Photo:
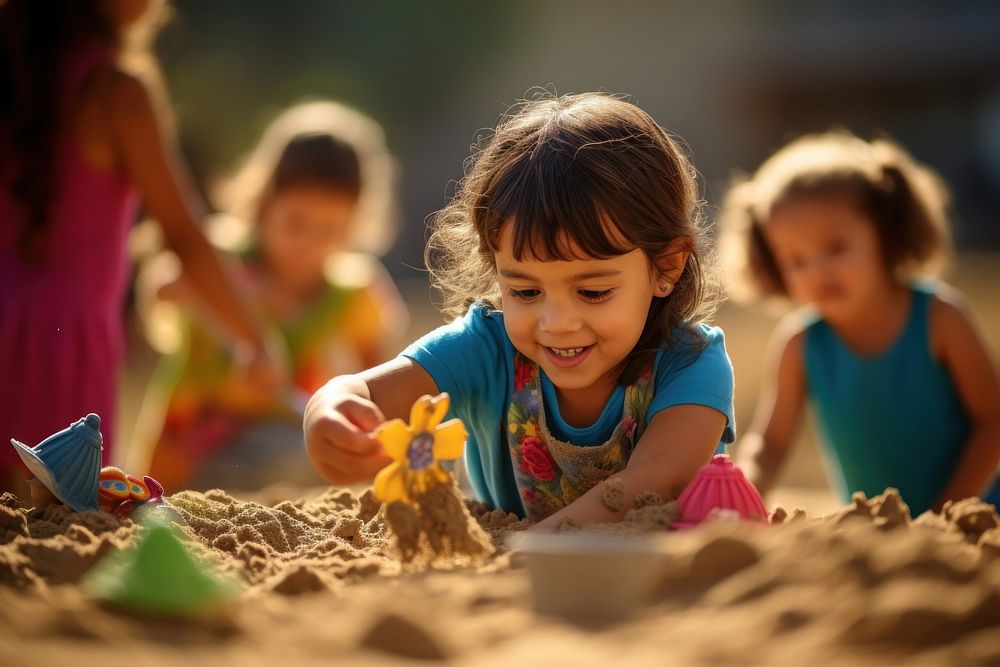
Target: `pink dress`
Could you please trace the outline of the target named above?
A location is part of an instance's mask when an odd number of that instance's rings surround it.
[[[43,259],[38,265],[25,262],[16,251],[20,223],[9,189],[9,170],[0,174],[0,472],[23,468],[7,439],[11,437],[32,445],[93,411],[101,416],[105,464],[108,460],[114,434],[117,375],[124,349],[123,304],[130,269],[126,251],[126,234],[137,213],[138,192],[125,177],[89,164],[69,130],[57,145],[56,175],[58,179],[44,244]],[[62,118],[68,120],[82,86],[97,69],[112,62],[109,52],[89,50],[67,60],[62,81]],[[0,147],[7,142],[0,136]]]

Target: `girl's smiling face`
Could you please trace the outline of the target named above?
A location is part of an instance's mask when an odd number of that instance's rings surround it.
[[[585,398],[586,403],[602,407],[617,383],[617,370],[641,337],[653,297],[664,295],[657,291],[656,275],[645,253],[638,249],[606,259],[589,258],[574,244],[569,244],[573,254],[582,259],[545,261],[526,255],[519,260],[514,257],[511,224],[501,233],[499,249],[493,254],[502,295],[505,327],[514,347],[542,368],[555,386],[561,402],[572,395]]]

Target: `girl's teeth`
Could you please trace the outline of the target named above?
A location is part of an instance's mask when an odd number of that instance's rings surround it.
[[[550,348],[557,356],[566,357],[573,357],[582,352],[584,348],[560,349]]]

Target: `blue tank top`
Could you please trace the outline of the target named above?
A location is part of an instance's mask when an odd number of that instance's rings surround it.
[[[862,491],[870,498],[890,486],[897,488],[915,516],[934,506],[954,472],[972,427],[949,373],[931,355],[929,321],[932,293],[926,285],[912,289],[911,307],[906,326],[896,341],[878,355],[860,357],[847,348],[830,325],[821,319],[807,326],[805,334],[805,363],[809,395],[822,442],[829,456],[838,464],[840,490],[846,500],[853,491]]]

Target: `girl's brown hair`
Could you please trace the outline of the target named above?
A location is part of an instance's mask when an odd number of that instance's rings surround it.
[[[9,159],[0,168],[0,178],[21,210],[24,220],[18,235],[19,252],[26,259],[38,261],[38,244],[48,225],[50,204],[58,187],[55,160],[57,143],[65,138],[63,131],[66,120],[61,113],[60,97],[63,69],[82,47],[103,47],[117,53],[120,66],[143,77],[152,86],[163,88],[150,45],[156,32],[169,16],[169,7],[159,4],[128,30],[117,27],[100,0],[8,0],[0,3],[0,140]]]
[[[254,231],[263,207],[271,197],[285,187],[304,184],[318,185],[342,192],[358,200],[354,219],[364,224],[352,225],[346,245],[352,250],[383,254],[393,239],[395,230],[394,165],[385,143],[383,130],[375,121],[358,111],[332,101],[313,101],[292,106],[271,122],[257,145],[233,177],[220,186],[218,199],[222,207],[234,216],[217,222],[212,231],[213,237],[224,246],[251,246],[245,249],[254,250]]]
[[[802,137],[786,145],[761,165],[752,177],[734,183],[725,200],[719,222],[721,233],[720,248],[733,296],[747,300],[770,297],[787,297],[788,293],[775,259],[761,230],[776,208],[796,198],[810,196],[844,196],[870,218],[876,229],[885,267],[900,280],[906,280],[918,273],[936,274],[944,267],[950,255],[951,245],[947,209],[949,198],[946,187],[932,169],[918,163],[901,147],[888,140],[865,141],[846,131],[838,130]]]
[[[527,255],[542,260],[573,260],[572,243],[589,257],[608,258],[641,248],[652,264],[674,239],[684,238],[692,251],[683,272],[668,297],[653,299],[642,335],[621,369],[620,383],[631,384],[663,343],[674,344],[677,325],[698,323],[709,316],[715,305],[711,256],[707,249],[695,170],[676,142],[645,112],[623,99],[600,92],[556,97],[546,95],[519,104],[500,121],[492,136],[482,141],[467,164],[465,179],[449,205],[435,216],[425,254],[433,285],[443,297],[443,312],[450,317],[462,316],[472,302],[480,301],[498,309],[502,304],[493,261],[504,225],[513,225],[513,255],[519,259]]]

